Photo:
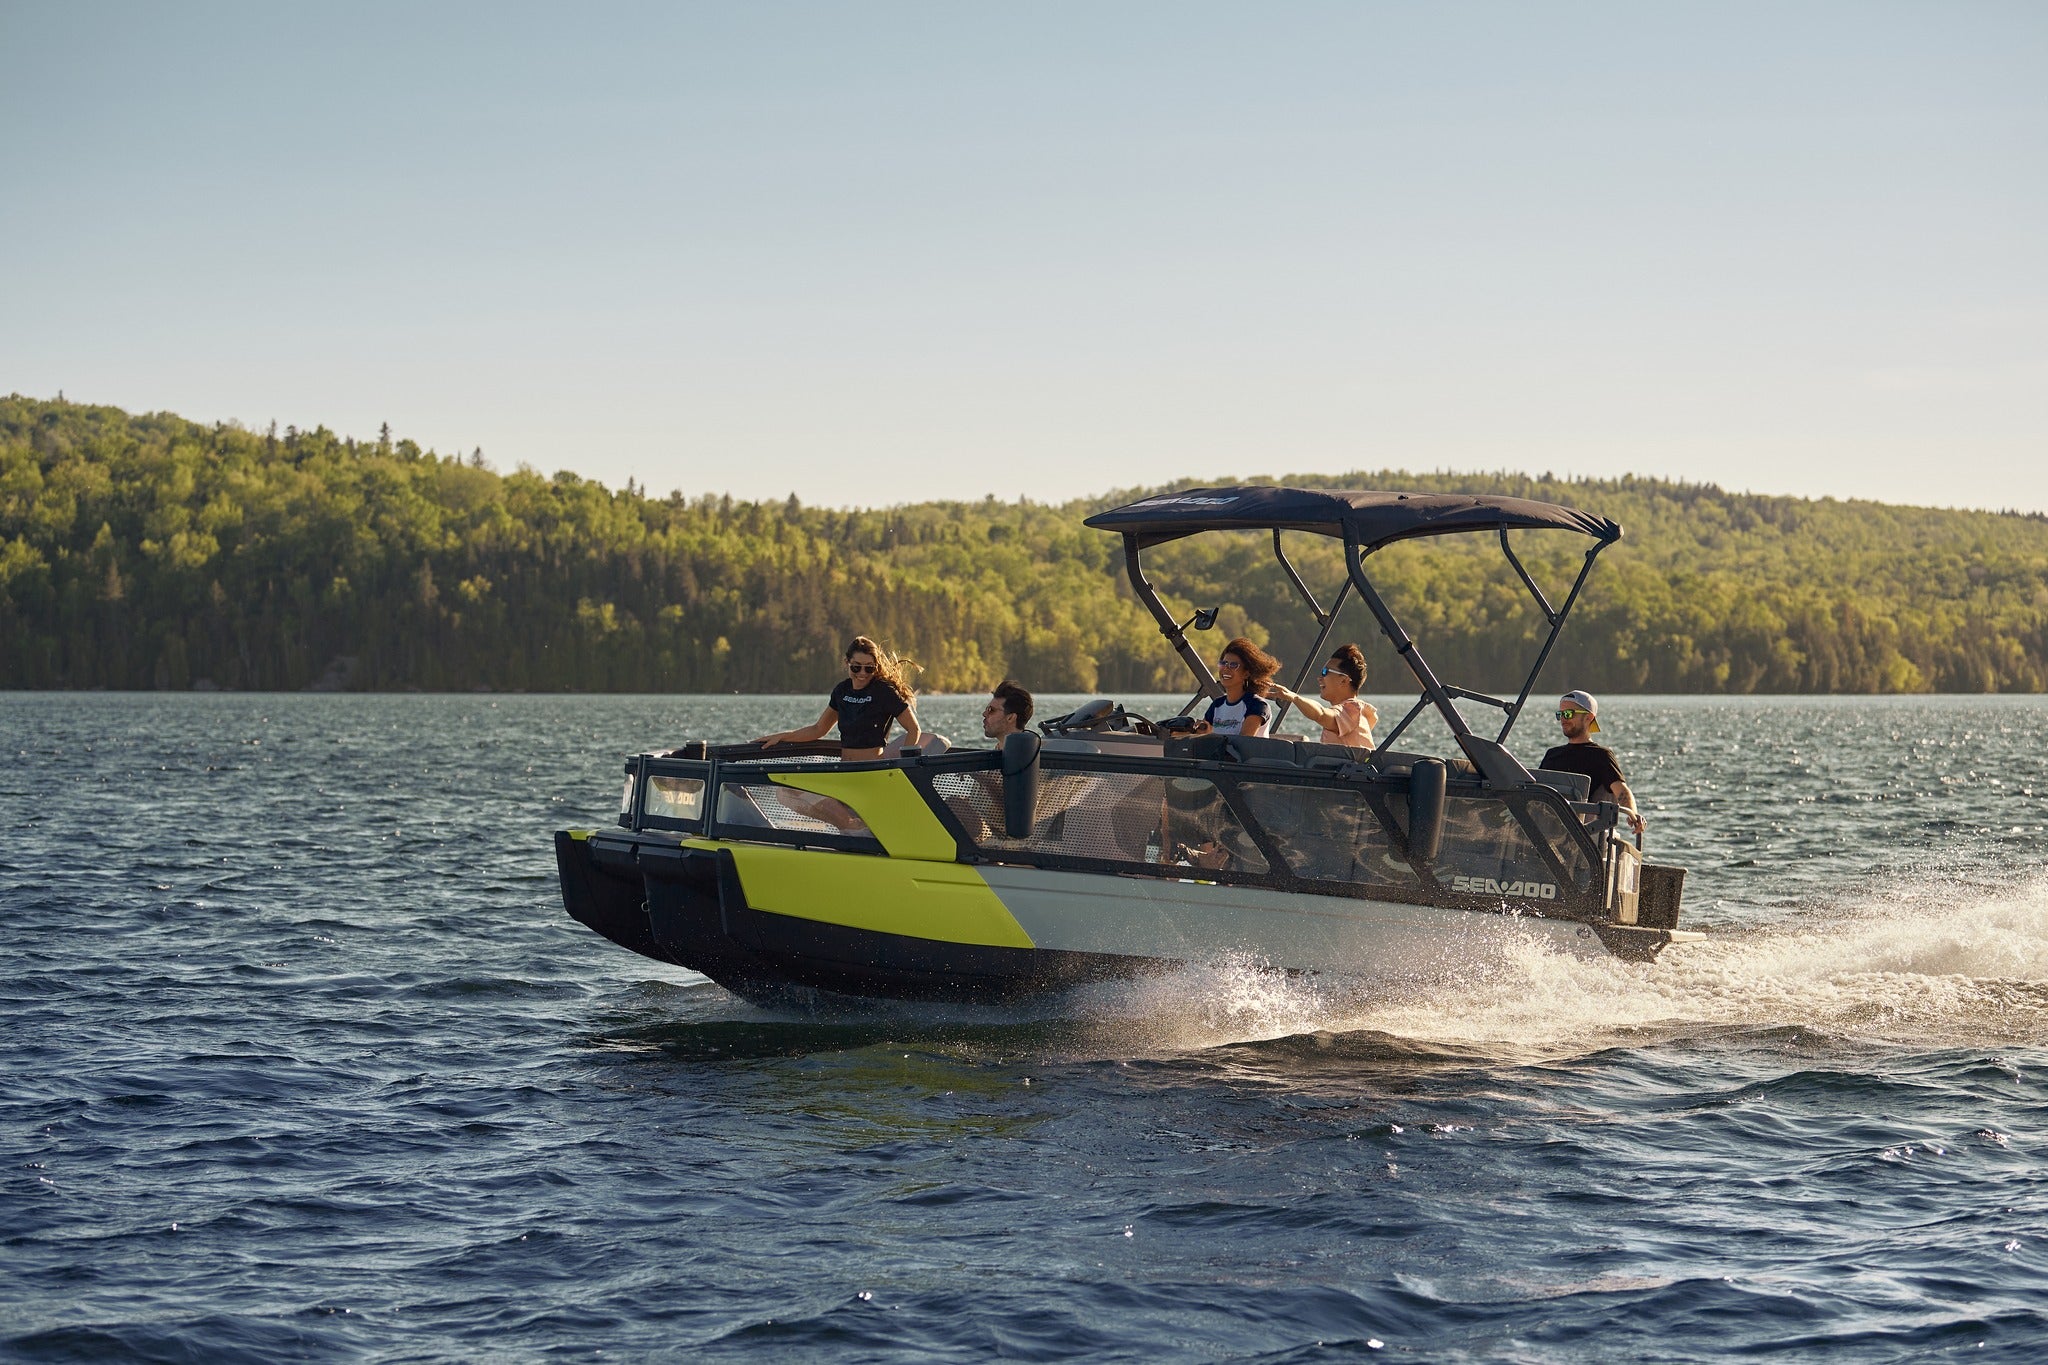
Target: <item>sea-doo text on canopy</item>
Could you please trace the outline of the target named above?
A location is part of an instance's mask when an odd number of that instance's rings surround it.
[[[633,951],[696,970],[745,997],[768,1002],[798,993],[994,1002],[1246,953],[1279,970],[1401,977],[1443,966],[1467,936],[1522,931],[1640,961],[1693,934],[1676,930],[1683,869],[1644,865],[1638,848],[1618,837],[1613,803],[1588,803],[1584,775],[1526,770],[1504,746],[1599,552],[1622,535],[1613,521],[1522,498],[1244,487],[1192,490],[1146,499],[1088,518],[1086,525],[1122,534],[1129,580],[1199,684],[1181,717],[1154,721],[1101,699],[990,750],[923,753],[841,764],[837,744],[706,746],[631,757],[618,830],[558,832],[556,844],[564,901],[570,915]],[[1191,534],[1269,530],[1278,562],[1321,628],[1295,686],[1323,654],[1344,601],[1355,590],[1421,686],[1415,705],[1374,752],[1284,739],[1185,734],[1187,710],[1222,688],[1143,572],[1144,550]],[[1368,579],[1366,557],[1397,540],[1491,532],[1551,628],[1513,701],[1443,684]],[[1553,608],[1513,550],[1509,531],[1570,530],[1594,539],[1563,605]],[[1312,595],[1282,546],[1287,531],[1341,539],[1348,577],[1327,610]],[[1393,745],[1427,707],[1438,711],[1463,753],[1450,761],[1398,751]],[[1506,719],[1493,739],[1475,733],[1458,708],[1459,699],[1499,707]],[[1189,846],[1222,850],[1195,868],[1184,857]]]

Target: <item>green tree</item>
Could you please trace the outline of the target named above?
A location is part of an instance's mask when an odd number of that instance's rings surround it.
[[[1119,542],[1079,524],[1091,512],[1154,490],[1128,490],[1059,505],[988,500],[852,510],[612,489],[569,473],[493,472],[476,453],[443,457],[383,429],[374,443],[289,426],[281,434],[18,396],[0,399],[0,687],[303,687],[342,678],[355,688],[805,691],[830,684],[845,636],[871,633],[918,660],[926,689],[974,690],[1010,674],[1041,690],[1146,691],[1182,687],[1186,677],[1125,582]],[[1577,505],[1622,522],[1628,537],[1605,554],[1545,680],[1609,689],[1690,692],[2042,691],[2048,684],[2048,520],[2036,516],[1757,496],[1668,481],[1368,472],[1283,477],[1290,484],[1509,494]],[[1516,684],[1543,624],[1488,537],[1395,545],[1372,559],[1374,578],[1447,679],[1495,689]],[[1263,641],[1294,665],[1313,635],[1262,534],[1176,541],[1151,555],[1154,579],[1175,607],[1220,606],[1222,627]],[[1563,533],[1528,533],[1517,544],[1538,579],[1563,591],[1586,545]],[[1338,635],[1366,646],[1377,690],[1406,690],[1408,678],[1354,602]],[[1343,580],[1338,545],[1292,535],[1289,551],[1326,602]]]

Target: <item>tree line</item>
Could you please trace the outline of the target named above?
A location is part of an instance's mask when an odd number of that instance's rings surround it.
[[[1083,516],[1155,490],[1128,489],[1062,504],[986,499],[856,511],[607,487],[571,473],[494,472],[480,456],[440,455],[405,439],[347,440],[324,429],[265,431],[16,395],[0,400],[0,687],[814,692],[831,683],[845,636],[869,633],[918,661],[922,689],[966,692],[1008,675],[1047,691],[1177,691],[1187,676],[1126,584],[1119,539],[1081,526]],[[1632,692],[2039,692],[2048,686],[2048,519],[2027,515],[1762,496],[1664,480],[1365,471],[1277,476],[1275,483],[1499,493],[1565,503],[1620,521],[1627,537],[1603,554],[1544,681]],[[1543,632],[1543,621],[1489,536],[1394,545],[1371,559],[1374,580],[1446,680],[1494,690],[1517,684]],[[1197,605],[1221,609],[1209,647],[1243,633],[1297,665],[1315,633],[1262,535],[1201,536],[1148,553],[1154,581],[1184,618]],[[1516,549],[1555,601],[1563,596],[1587,543],[1564,532],[1520,534]],[[1376,690],[1407,691],[1407,676],[1354,600],[1336,636],[1366,647]],[[1339,546],[1296,534],[1288,550],[1325,603],[1343,581]]]

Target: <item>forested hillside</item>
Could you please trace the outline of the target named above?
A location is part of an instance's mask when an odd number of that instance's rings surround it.
[[[1062,505],[989,501],[849,511],[609,489],[571,474],[495,473],[478,458],[439,456],[405,440],[348,441],[324,430],[267,432],[18,396],[0,400],[0,687],[498,689],[815,691],[830,684],[844,636],[865,631],[916,657],[923,689],[975,689],[1007,674],[1043,690],[1176,690],[1186,677],[1125,585],[1117,539],[1082,528],[1081,517],[1141,490]],[[2048,682],[2048,522],[2039,517],[1757,496],[1651,480],[1594,481],[1381,472],[1278,474],[1274,481],[1320,486],[1502,492],[1571,504],[1619,520],[1627,538],[1605,554],[1546,678],[1624,691],[2041,691]],[[1490,538],[1394,546],[1372,560],[1376,579],[1447,680],[1492,688],[1516,681],[1539,622]],[[1311,636],[1263,537],[1207,537],[1158,551],[1156,580],[1175,605],[1222,605],[1221,629],[1268,641],[1292,665]],[[1565,533],[1526,533],[1518,542],[1537,577],[1561,592],[1586,543]],[[1367,645],[1377,691],[1408,686],[1355,603],[1340,634]],[[1295,536],[1303,572],[1326,599],[1342,578],[1336,546]]]

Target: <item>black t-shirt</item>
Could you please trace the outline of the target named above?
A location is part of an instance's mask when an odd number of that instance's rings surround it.
[[[837,714],[840,737],[843,747],[858,749],[881,747],[893,720],[909,709],[907,703],[885,685],[876,686],[872,679],[867,687],[855,691],[849,679],[841,679],[833,689],[828,705]]]
[[[1610,749],[1588,741],[1582,744],[1564,744],[1549,749],[1545,754],[1540,766],[1549,770],[1585,774],[1589,779],[1592,792],[1596,799],[1602,788],[1612,786],[1625,780]]]

